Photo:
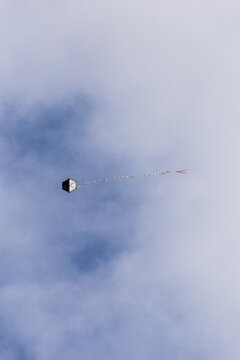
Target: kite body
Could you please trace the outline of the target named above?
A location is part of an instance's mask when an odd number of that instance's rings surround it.
[[[67,192],[70,193],[75,190],[77,189],[77,181],[73,180],[69,178],[69,179],[66,180],[62,182],[62,189]]]

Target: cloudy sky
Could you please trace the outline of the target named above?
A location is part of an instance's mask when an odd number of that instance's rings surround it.
[[[2,0],[0,4],[0,314],[0,360],[121,360],[125,359],[152,360],[238,360],[240,355],[239,204],[238,170],[240,97],[239,1],[233,0],[173,1],[141,0],[116,1],[102,0],[52,0],[32,1]],[[61,181],[68,177],[76,178],[83,174],[86,180],[98,177],[179,169],[192,169],[189,175],[168,174],[161,177],[92,186],[69,195],[61,190]]]

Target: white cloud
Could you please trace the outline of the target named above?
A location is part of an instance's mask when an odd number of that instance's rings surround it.
[[[60,292],[69,294],[63,301],[64,310],[52,314],[48,307],[59,298],[59,289],[17,288],[1,296],[3,307],[8,309],[6,320],[16,321],[16,333],[22,332],[22,339],[30,342],[39,359],[62,358],[75,359],[80,347],[84,349],[85,359],[95,359],[100,352],[102,358],[122,358],[157,359],[160,355],[168,359],[208,358],[215,359],[238,359],[240,351],[237,338],[239,317],[238,262],[238,213],[239,201],[238,180],[239,124],[239,54],[238,41],[240,28],[238,22],[239,4],[233,1],[174,2],[140,1],[80,1],[35,3],[28,1],[7,1],[0,4],[0,50],[0,93],[3,105],[5,101],[15,101],[23,115],[37,104],[49,104],[59,101],[67,101],[79,93],[96,99],[96,111],[89,122],[85,138],[79,141],[81,125],[75,127],[70,143],[78,154],[83,145],[90,148],[90,160],[93,164],[92,153],[108,162],[114,158],[126,161],[124,171],[190,167],[192,171],[189,176],[169,175],[138,189],[140,205],[133,219],[135,232],[127,240],[134,250],[120,255],[112,265],[110,276],[99,275],[101,284],[95,288],[97,280],[92,277],[84,295],[75,284],[63,285]],[[24,303],[25,292],[38,303],[44,300],[38,310],[33,306],[34,317],[39,317],[45,321],[36,319],[36,333],[32,333],[33,327],[30,320],[23,325],[24,319],[13,311],[15,299],[19,310]],[[74,338],[72,352],[68,343],[62,350],[58,343],[64,340],[64,325]],[[98,216],[96,228],[108,230],[108,224],[104,222],[104,217]],[[19,223],[20,234],[27,233],[24,216]],[[52,321],[55,325],[51,326],[48,339],[42,335]],[[54,229],[49,221],[43,237]],[[17,238],[15,233],[9,230],[9,238]],[[41,241],[40,229],[36,233],[30,230]],[[31,218],[38,224],[38,214]],[[115,231],[113,226],[109,228],[110,235]],[[76,214],[74,226],[79,227]],[[36,214],[44,208],[42,202]],[[96,341],[96,349],[92,348],[92,341]],[[12,291],[14,300],[9,301]],[[15,202],[8,206],[15,208]]]

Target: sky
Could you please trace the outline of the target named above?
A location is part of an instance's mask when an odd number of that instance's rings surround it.
[[[239,85],[240,81],[239,16],[240,4],[233,0],[176,1],[136,0],[109,1],[83,0],[56,1],[2,0],[0,6],[0,291],[0,360],[100,360],[121,359],[156,360],[238,360],[240,355],[239,334],[240,313],[239,212],[238,161],[240,124]],[[173,173],[158,177],[90,186],[69,195],[61,190],[61,182],[68,177],[75,179],[84,174],[83,181],[108,176],[130,175],[186,168],[191,170],[187,176]]]

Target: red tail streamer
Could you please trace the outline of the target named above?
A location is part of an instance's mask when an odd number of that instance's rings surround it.
[[[183,170],[175,171],[178,173],[184,174],[188,174],[188,171],[190,171],[185,169]]]

